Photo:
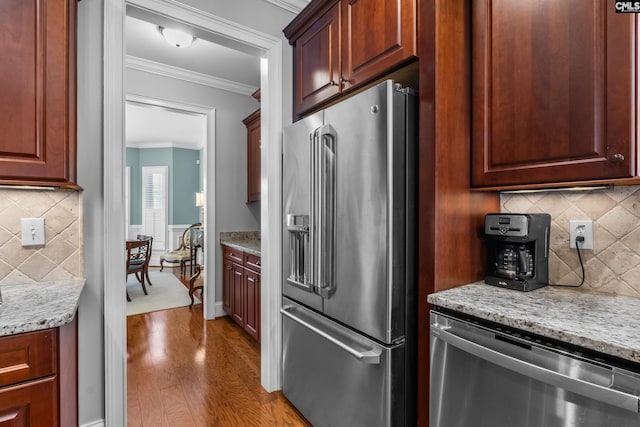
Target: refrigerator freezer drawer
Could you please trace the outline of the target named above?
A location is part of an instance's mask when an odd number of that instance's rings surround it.
[[[401,426],[405,424],[405,394],[404,390],[405,374],[405,345],[390,347],[383,346],[285,298],[282,311],[283,317],[283,393],[315,427],[330,426]]]

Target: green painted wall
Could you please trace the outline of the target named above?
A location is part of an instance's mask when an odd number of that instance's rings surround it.
[[[142,199],[141,195],[142,187],[141,179],[143,167],[152,166],[168,166],[169,203],[168,210],[168,225],[189,224],[200,221],[200,209],[195,206],[195,193],[202,187],[200,167],[197,163],[201,156],[201,151],[179,148],[126,148],[126,164],[131,167],[131,184],[130,193],[131,225],[138,225],[142,223]]]

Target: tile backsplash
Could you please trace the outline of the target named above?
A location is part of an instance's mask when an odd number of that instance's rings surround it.
[[[16,284],[79,278],[83,277],[83,248],[82,225],[82,192],[67,190],[40,190],[0,189],[0,284]],[[21,218],[45,218],[45,231],[46,241],[44,246],[31,248],[21,246]]]
[[[640,297],[640,186],[621,186],[601,190],[581,191],[566,191],[513,194],[501,193],[501,208],[503,212],[518,213],[549,213],[552,218],[550,241],[549,270],[550,282],[562,285],[574,285],[580,283],[582,275],[576,249],[569,249],[569,220],[593,219],[594,231],[594,250],[581,250],[586,276],[583,288],[608,293]]]

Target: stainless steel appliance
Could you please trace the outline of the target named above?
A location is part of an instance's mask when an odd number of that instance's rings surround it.
[[[283,254],[283,393],[314,426],[399,426],[415,424],[416,297],[415,274],[415,94],[389,80],[285,128],[283,148],[283,215],[284,219]]]
[[[548,261],[550,230],[551,219],[549,214],[517,214],[498,213],[485,215],[485,231],[487,255],[485,283],[522,291],[529,291],[548,285]]]
[[[505,427],[522,426],[535,427],[620,427],[640,425],[640,375],[635,371],[600,354],[594,355],[559,342],[529,335],[521,331],[482,322],[475,319],[464,319],[450,313],[438,313],[431,311],[430,427],[474,427],[478,426]]]

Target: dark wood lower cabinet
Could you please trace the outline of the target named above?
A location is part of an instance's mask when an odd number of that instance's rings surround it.
[[[245,321],[244,329],[254,338],[259,342],[260,340],[260,274],[247,269],[245,272]]]
[[[0,337],[0,427],[65,427],[78,425],[77,404],[77,322],[75,317],[72,322],[57,328]]]
[[[57,392],[56,387],[57,383],[55,375],[40,380],[23,383],[0,390],[0,427],[49,427],[59,425],[56,415],[57,413]]]
[[[232,299],[232,318],[240,325],[244,327],[245,320],[244,307],[244,301],[245,294],[244,289],[245,285],[244,274],[244,267],[237,265],[233,265]]]
[[[223,245],[223,310],[253,338],[260,342],[260,257],[247,253],[241,253],[236,249]],[[242,263],[235,262],[242,259]]]

